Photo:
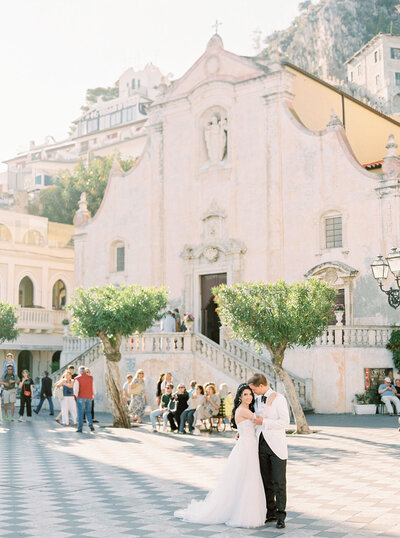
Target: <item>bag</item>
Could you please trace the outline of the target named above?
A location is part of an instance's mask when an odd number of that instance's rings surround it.
[[[26,397],[31,396],[31,392],[26,390],[23,391],[25,392],[23,392]]]
[[[63,388],[61,387],[56,387],[58,388],[54,388],[53,396],[60,401],[62,400],[64,396],[63,395]]]
[[[168,409],[171,413],[175,413],[177,410],[178,400],[176,399],[171,399],[168,405]]]
[[[134,388],[130,389],[129,393],[130,393],[131,397],[132,396],[140,395],[144,390],[144,386],[143,384],[139,384]]]

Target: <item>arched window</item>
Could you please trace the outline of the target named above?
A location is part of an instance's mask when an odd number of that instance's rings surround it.
[[[115,241],[111,247],[111,272],[121,272],[125,271],[125,245],[123,241]]]
[[[66,287],[64,282],[60,279],[55,282],[53,287],[52,296],[52,309],[64,309],[66,304],[67,295],[66,294]]]
[[[42,234],[36,230],[28,230],[25,234],[23,238],[23,242],[26,244],[40,245],[44,244],[44,238]]]
[[[5,224],[0,224],[0,240],[5,241],[11,241],[12,238],[11,233],[7,226],[3,225]]]
[[[19,291],[18,302],[21,307],[34,307],[34,288],[32,280],[26,275],[21,281],[19,285]]]
[[[32,358],[32,354],[29,350],[25,350],[20,352],[18,356],[17,371],[19,378],[22,379],[22,372],[23,370],[27,370],[31,373]]]

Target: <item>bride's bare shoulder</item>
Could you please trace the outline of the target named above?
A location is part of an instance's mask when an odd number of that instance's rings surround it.
[[[240,406],[239,406],[235,413],[235,420],[236,424],[238,424],[243,421],[247,419],[253,419],[254,415],[254,413],[252,412],[247,408]]]

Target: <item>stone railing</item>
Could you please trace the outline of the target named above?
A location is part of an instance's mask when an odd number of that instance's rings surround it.
[[[392,328],[388,326],[329,326],[327,330],[323,333],[321,337],[316,340],[316,346],[333,346],[356,347],[385,347],[391,335]]]
[[[191,333],[164,333],[150,333],[136,334],[130,337],[124,338],[122,343],[121,350],[122,354],[139,353],[191,353]]]
[[[263,353],[259,353],[247,345],[232,339],[227,338],[223,328],[221,328],[220,335],[220,345],[227,353],[248,366],[252,372],[263,372],[266,376],[272,387],[282,392],[284,390],[282,384],[277,378],[273,368],[271,360],[267,351]],[[312,409],[312,380],[301,378],[290,372],[287,372],[291,378],[298,396],[303,408],[308,409]]]
[[[63,365],[61,368],[50,375],[53,381],[58,381],[62,375],[65,369],[71,366],[75,366],[75,372],[78,373],[79,366],[83,366],[88,367],[97,360],[104,357],[102,349],[102,343],[97,339],[92,339],[96,342],[90,347],[70,361]]]
[[[68,316],[64,310],[50,310],[38,308],[26,308],[22,307],[17,309],[16,313],[18,317],[17,328],[23,332],[61,332],[63,331],[62,324],[62,320]]]

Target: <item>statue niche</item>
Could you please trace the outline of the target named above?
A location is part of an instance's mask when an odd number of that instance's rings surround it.
[[[223,161],[227,153],[227,131],[228,127],[226,115],[221,112],[212,111],[209,115],[205,122],[204,128],[204,138],[209,164],[217,164]]]

